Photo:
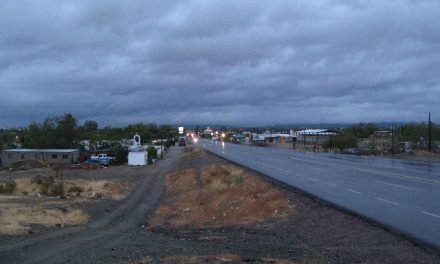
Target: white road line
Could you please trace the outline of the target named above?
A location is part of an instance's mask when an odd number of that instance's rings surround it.
[[[336,187],[336,185],[331,183],[325,182],[324,183],[324,184],[334,187]]]
[[[440,218],[440,215],[434,214],[429,212],[423,211],[421,213],[428,215],[433,217]]]
[[[378,183],[391,186],[393,187],[409,190],[415,190],[414,188],[398,184],[397,184],[386,182],[381,181],[377,180],[373,180],[377,183]]]
[[[394,202],[381,198],[377,197],[376,199],[380,201],[388,203],[393,205],[398,206],[401,204]]]
[[[320,181],[318,179],[309,177],[309,180],[316,182]]]
[[[299,177],[306,177],[302,174],[298,173],[294,174]]]
[[[349,189],[345,189],[348,191],[356,194],[361,194],[361,192],[351,189],[347,188]]]
[[[290,156],[289,159],[305,162],[312,164],[315,164],[319,166],[335,166],[335,165],[340,169],[342,168],[355,170],[361,172],[374,174],[388,177],[393,178],[397,178],[410,180],[418,182],[426,182],[440,184],[440,180],[437,180],[420,177],[405,175],[403,174],[390,172],[367,169],[359,167],[354,166],[335,163],[333,164],[326,162],[325,163],[321,161],[315,161],[308,159],[292,156]]]

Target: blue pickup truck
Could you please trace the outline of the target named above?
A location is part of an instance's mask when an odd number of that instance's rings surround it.
[[[107,165],[115,158],[108,156],[106,155],[108,154],[99,154],[97,155],[92,155],[90,158],[89,162],[92,163],[102,165]]]

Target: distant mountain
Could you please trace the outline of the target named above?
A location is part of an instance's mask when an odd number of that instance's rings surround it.
[[[204,129],[209,126],[211,128],[215,130],[223,127],[230,128],[241,128],[245,129],[249,128],[272,129],[303,129],[310,128],[308,129],[327,128],[329,129],[334,128],[345,128],[355,124],[360,124],[358,123],[315,123],[305,124],[301,123],[295,124],[281,124],[259,125],[254,126],[250,125],[244,125],[242,126],[238,125],[216,124],[196,124],[184,125],[185,129],[194,129],[198,127],[200,129]],[[371,122],[381,128],[389,128],[393,125],[397,127],[404,124],[408,124],[408,122],[376,122],[378,123]],[[368,122],[362,122],[365,124],[370,123]]]

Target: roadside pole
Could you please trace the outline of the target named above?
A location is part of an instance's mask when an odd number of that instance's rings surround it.
[[[428,129],[428,151],[432,151],[432,133],[431,135],[432,131],[431,114],[429,111]]]
[[[394,123],[391,127],[391,155],[395,154],[394,153]]]

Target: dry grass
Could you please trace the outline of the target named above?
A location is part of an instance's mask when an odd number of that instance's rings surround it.
[[[74,208],[73,202],[85,202],[99,198],[122,199],[129,190],[128,183],[122,181],[94,180],[79,179],[65,180],[62,186],[64,193],[72,197],[67,200],[46,198],[42,193],[42,186],[30,177],[15,178],[16,187],[13,193],[8,195],[0,195],[0,234],[22,234],[28,232],[30,224],[37,224],[45,226],[63,225],[79,225],[87,222],[89,217],[86,213],[79,209]],[[68,189],[77,191],[68,193]]]
[[[183,152],[181,156],[181,157],[186,158],[192,158],[192,157],[200,155],[205,153],[203,149],[198,147],[187,147]]]
[[[68,190],[72,187],[76,186],[82,189],[81,196],[87,198],[93,197],[93,193],[98,194],[96,193],[102,194],[103,197],[119,200],[122,199],[129,190],[129,187],[127,183],[121,181],[117,182],[114,182],[106,180],[89,180],[80,179],[76,180],[72,180],[64,181],[64,188],[66,195]],[[37,184],[31,182],[31,178],[27,177],[28,178],[21,178],[15,179],[16,185],[15,194],[27,194],[31,195],[40,193],[40,186]],[[72,196],[76,196],[76,192],[75,194],[71,194]]]
[[[282,192],[260,178],[235,166],[217,165],[211,165],[202,168],[200,171],[188,170],[177,172],[167,176],[167,200],[157,209],[150,222],[150,226],[170,225],[189,225],[201,228],[253,223],[267,220],[271,218],[276,219],[281,219],[293,213],[294,207]]]
[[[88,215],[79,209],[67,209],[63,210],[58,208],[47,208],[42,205],[32,206],[19,203],[8,203],[6,204],[0,203],[0,234],[9,234],[11,235],[27,233],[29,229],[29,224],[39,224],[45,226],[54,226],[58,224],[62,226],[67,225],[77,225],[86,223],[88,220]]]

